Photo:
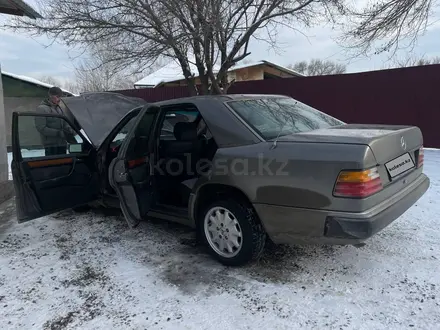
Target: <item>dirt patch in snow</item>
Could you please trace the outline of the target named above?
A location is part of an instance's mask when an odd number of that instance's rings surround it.
[[[74,320],[75,316],[78,312],[68,312],[67,314],[56,319],[55,320],[47,321],[43,326],[44,329],[57,330],[65,329],[70,322],[71,324]]]
[[[100,299],[97,294],[91,294],[86,297],[82,305],[77,310],[68,312],[64,315],[48,321],[43,324],[43,329],[58,330],[66,329],[70,324],[75,323],[81,323],[93,320],[98,316],[102,315],[102,310],[105,306]]]
[[[81,268],[77,275],[70,279],[61,282],[64,287],[74,286],[81,287],[92,285],[91,284],[104,286],[107,282],[109,278],[105,274],[104,272],[93,267],[88,265],[86,265]]]

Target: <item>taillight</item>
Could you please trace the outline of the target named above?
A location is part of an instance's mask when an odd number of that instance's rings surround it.
[[[381,190],[383,186],[377,167],[366,170],[360,171],[342,171],[338,176],[334,191],[334,196],[341,197],[349,197],[364,198],[369,196]]]
[[[424,161],[424,151],[423,147],[424,146],[420,147],[418,155],[417,167],[419,168],[423,165]]]

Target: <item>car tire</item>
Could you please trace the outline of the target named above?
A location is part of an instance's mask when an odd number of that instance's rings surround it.
[[[199,235],[213,256],[224,265],[231,266],[241,266],[251,261],[259,258],[263,252],[266,240],[266,233],[255,212],[251,206],[247,202],[228,199],[226,200],[218,200],[204,207],[199,217]],[[223,216],[223,225],[217,220]],[[234,249],[231,254],[228,247]],[[223,234],[230,235],[225,237]],[[222,244],[220,240],[224,240]]]

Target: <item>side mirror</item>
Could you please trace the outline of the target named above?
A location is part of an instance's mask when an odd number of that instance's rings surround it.
[[[68,148],[69,154],[76,153],[82,153],[83,151],[83,144],[69,144]]]

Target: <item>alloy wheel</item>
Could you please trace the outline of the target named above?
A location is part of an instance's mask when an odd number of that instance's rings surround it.
[[[231,258],[237,255],[241,250],[243,243],[242,231],[239,223],[234,214],[227,209],[222,207],[212,207],[206,214],[204,220],[204,230],[207,241],[213,250],[219,255],[226,258]]]

